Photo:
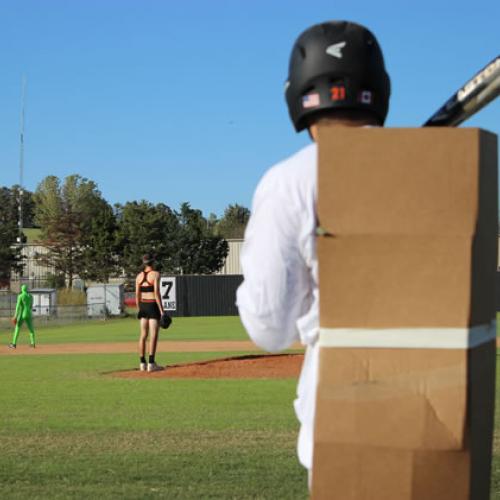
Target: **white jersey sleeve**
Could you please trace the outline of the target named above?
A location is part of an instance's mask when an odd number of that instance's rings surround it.
[[[311,235],[315,228],[314,210],[316,163],[316,147],[312,144],[284,162],[270,169],[264,176],[258,186],[253,199],[251,216],[245,234],[245,239],[241,255],[244,281],[237,291],[237,304],[242,322],[253,341],[264,350],[275,352],[285,349],[300,338],[296,321],[307,312],[311,305],[313,288],[311,269],[314,250],[311,246],[314,239]]]

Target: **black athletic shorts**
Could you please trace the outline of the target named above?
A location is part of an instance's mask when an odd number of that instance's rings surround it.
[[[139,311],[137,317],[139,319],[143,318],[160,320],[161,314],[158,306],[156,302],[139,302]]]

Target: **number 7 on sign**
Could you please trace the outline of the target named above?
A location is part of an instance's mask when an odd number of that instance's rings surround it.
[[[173,282],[171,281],[163,281],[162,283],[162,287],[166,287],[165,293],[163,294],[162,298],[165,299],[169,299],[169,295],[171,288],[172,290]]]

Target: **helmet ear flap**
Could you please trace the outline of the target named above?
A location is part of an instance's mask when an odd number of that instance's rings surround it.
[[[367,28],[355,23],[344,21],[331,21],[310,27],[299,36],[293,47],[289,64],[289,74],[285,88],[286,99],[291,119],[297,131],[304,130],[312,117],[326,110],[351,110],[375,117],[378,122],[383,124],[387,115],[390,92],[390,81],[386,71],[382,52],[376,38]]]

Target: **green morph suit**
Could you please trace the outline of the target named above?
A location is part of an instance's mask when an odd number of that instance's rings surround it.
[[[12,345],[16,345],[21,326],[25,321],[29,331],[31,346],[35,347],[35,333],[32,321],[32,309],[33,299],[32,295],[28,293],[26,285],[22,285],[20,294],[18,295],[17,300],[15,314],[16,324],[13,336]]]

